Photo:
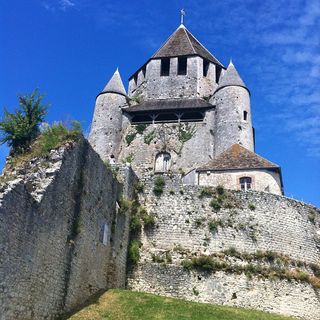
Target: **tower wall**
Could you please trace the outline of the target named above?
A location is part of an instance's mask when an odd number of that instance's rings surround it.
[[[208,97],[212,96],[217,87],[216,71],[217,66],[214,64],[210,62],[209,63],[207,74],[208,75],[204,76],[203,69],[204,60],[200,58],[199,65],[199,89],[200,97]]]
[[[89,140],[94,149],[100,156],[104,160],[117,159],[121,140],[122,120],[123,116],[122,115],[121,107],[125,106],[126,100],[123,95],[115,93],[104,93],[97,96],[96,103]]]
[[[161,59],[151,60],[148,65],[147,84],[146,88],[147,92],[147,99],[165,99],[189,97],[190,98],[195,98],[199,96],[198,85],[199,63],[200,57],[188,57],[187,66],[187,75],[177,75],[177,69],[178,57],[170,58],[170,72],[169,76],[160,76],[161,63]]]
[[[251,151],[254,151],[253,131],[252,126],[250,104],[250,97],[249,92],[245,88],[238,86],[229,86],[222,88],[215,93],[216,112],[215,133],[215,157],[227,149],[234,144],[239,144]],[[246,112],[246,121],[245,119],[244,112]]]

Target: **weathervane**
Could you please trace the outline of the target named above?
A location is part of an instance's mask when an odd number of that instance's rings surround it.
[[[184,24],[184,17],[186,14],[184,10],[185,9],[181,9],[180,13],[181,17],[181,24]]]

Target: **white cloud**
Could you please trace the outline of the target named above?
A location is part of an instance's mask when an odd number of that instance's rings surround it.
[[[65,11],[67,9],[71,7],[74,7],[75,6],[75,2],[74,2],[70,0],[60,0],[59,3],[61,9]]]
[[[56,12],[58,10],[65,11],[68,9],[76,6],[76,4],[74,1],[70,0],[47,0],[42,2],[42,6],[48,11],[52,12]]]

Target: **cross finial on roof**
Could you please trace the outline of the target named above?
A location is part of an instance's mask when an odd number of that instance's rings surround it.
[[[181,23],[183,26],[184,22],[184,17],[186,14],[184,10],[185,9],[181,9],[180,13],[181,19]]]

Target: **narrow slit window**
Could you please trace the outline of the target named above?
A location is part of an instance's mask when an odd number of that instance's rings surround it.
[[[134,80],[136,86],[137,84],[138,78],[138,74],[137,72],[134,76]]]
[[[142,69],[143,76],[145,79],[146,73],[146,67],[145,65]]]
[[[207,77],[209,68],[209,64],[210,64],[208,60],[203,60],[203,76],[206,77]]]
[[[186,75],[187,73],[187,57],[178,57],[178,75]]]
[[[170,70],[170,58],[165,58],[161,59],[161,71],[160,75],[163,76],[169,76]]]
[[[221,72],[222,71],[221,67],[220,67],[216,65],[216,69],[215,67],[216,73],[216,83],[218,83],[220,78]]]
[[[108,239],[109,229],[107,224],[103,224],[101,227],[100,234],[100,240],[103,245],[107,245],[108,241]]]
[[[243,111],[243,120],[246,121],[247,121],[248,113],[247,111]]]

